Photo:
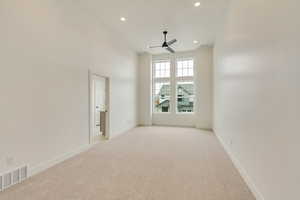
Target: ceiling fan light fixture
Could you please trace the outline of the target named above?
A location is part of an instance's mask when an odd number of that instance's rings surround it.
[[[126,20],[126,18],[125,17],[121,17],[120,20],[121,21],[125,22]]]
[[[164,38],[162,45],[152,46],[148,46],[148,48],[162,48],[166,50],[171,53],[175,53],[175,51],[172,47],[171,49],[171,45],[172,45],[177,42],[177,39],[172,39],[174,40],[167,41],[167,33],[169,32],[165,31],[163,32]]]

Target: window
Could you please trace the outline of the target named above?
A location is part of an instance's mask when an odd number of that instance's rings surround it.
[[[194,112],[194,102],[195,98],[194,89],[194,76],[193,78],[194,72],[194,63],[193,59],[184,59],[182,60],[177,60],[176,67],[176,91],[177,99],[176,104],[177,104],[176,108],[178,113],[189,113]]]
[[[169,61],[165,62],[167,61],[163,62],[159,62],[155,63],[155,78],[170,78],[170,63]]]
[[[193,113],[194,111],[195,100],[194,77],[194,60],[191,58],[171,59],[166,60],[153,60],[153,89],[152,93],[153,103],[153,113]]]
[[[177,77],[187,77],[192,76],[194,75],[193,66],[193,60],[181,60],[177,61]]]
[[[171,72],[170,61],[158,61],[154,63],[153,70],[153,112],[156,113],[166,113],[170,112],[171,89],[171,84],[170,78]]]

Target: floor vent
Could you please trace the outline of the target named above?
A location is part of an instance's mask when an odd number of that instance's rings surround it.
[[[0,176],[0,192],[12,186],[21,182],[27,178],[28,171],[28,167],[26,166],[22,166],[22,167],[14,169],[14,170],[7,172],[1,175]]]

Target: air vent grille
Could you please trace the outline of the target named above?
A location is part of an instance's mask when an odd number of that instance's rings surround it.
[[[27,178],[28,171],[28,167],[26,166],[22,166],[22,167],[15,169],[12,170],[3,174],[4,175],[0,175],[0,192],[12,186],[21,182]]]
[[[20,170],[15,170],[14,172],[13,170],[12,177],[12,181],[13,179],[12,184],[15,184],[19,182],[20,180]]]
[[[5,188],[3,189],[7,188],[12,185],[12,173],[8,173],[4,174],[3,188]]]
[[[25,166],[21,168],[20,169],[20,180],[22,181],[26,179],[28,175],[26,174],[28,174],[27,170],[28,172],[28,168],[29,167]]]

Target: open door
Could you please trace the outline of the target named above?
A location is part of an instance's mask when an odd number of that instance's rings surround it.
[[[107,139],[108,137],[108,93],[109,95],[108,89],[109,79],[106,77],[101,76],[94,74],[90,74],[90,143],[96,143],[100,141],[100,140]]]

